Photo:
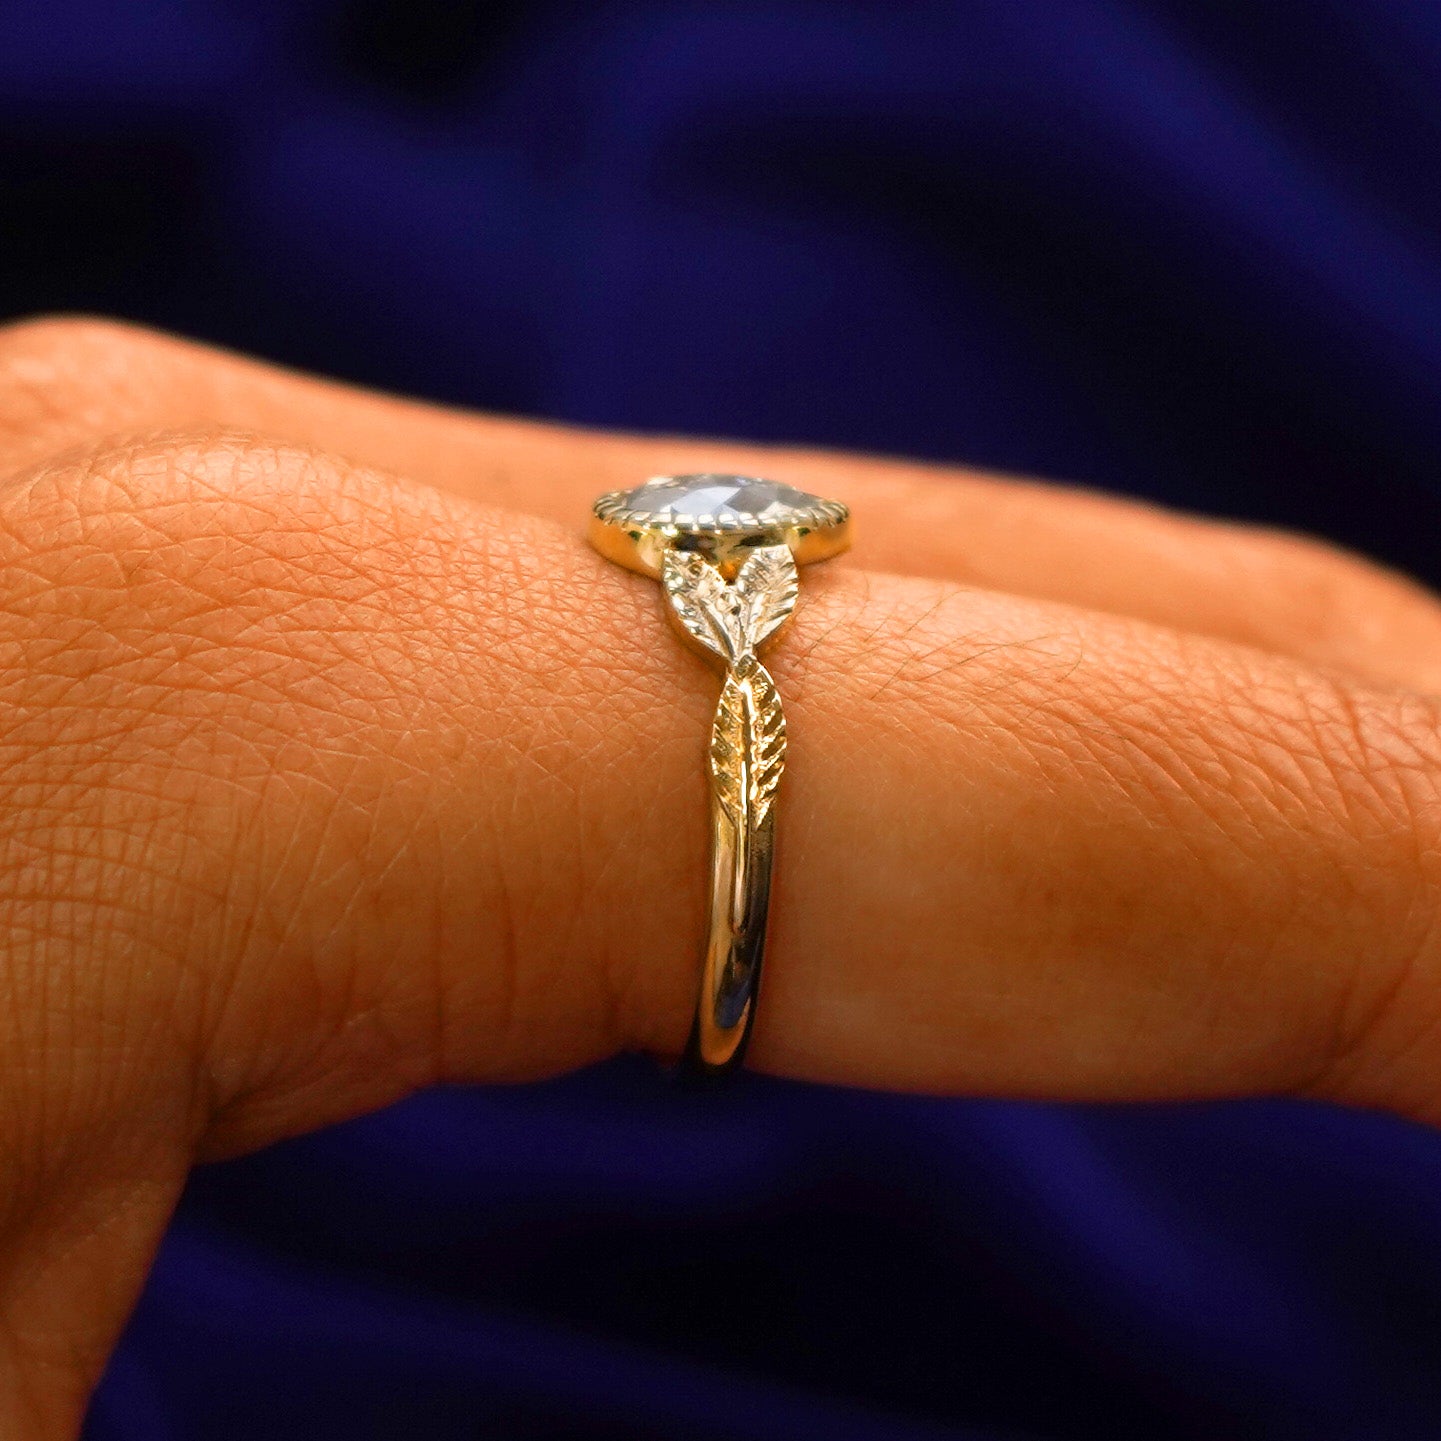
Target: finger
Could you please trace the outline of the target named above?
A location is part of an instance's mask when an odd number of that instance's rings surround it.
[[[572,527],[601,490],[630,487],[654,472],[711,469],[767,473],[849,501],[860,518],[856,560],[869,569],[958,580],[978,587],[1052,599],[1236,641],[1340,669],[1372,682],[1441,692],[1441,603],[1412,582],[1310,539],[1190,518],[1077,490],[875,458],[684,439],[613,435],[458,413],[306,377],[155,334],[98,321],[54,320],[13,327],[0,343],[0,467],[18,468],[62,448],[126,431],[214,424],[257,431],[341,454],[487,503],[543,516]]]
[[[178,850],[143,878],[165,901],[110,916],[153,950],[182,955],[195,941],[227,999],[198,1040],[226,1055],[215,1092],[229,1106],[258,1079],[226,1046],[272,1051],[265,1074],[313,1051],[318,1011],[347,1055],[372,1020],[427,1073],[500,1076],[554,1072],[633,1040],[673,1049],[688,1022],[704,866],[704,784],[697,762],[715,698],[713,680],[663,630],[656,586],[610,568],[563,531],[372,477],[322,455],[239,442],[165,443],[105,457],[93,472],[46,471],[6,498],[8,776],[66,778],[67,745],[84,765],[62,816],[106,821],[109,806]],[[1434,917],[1437,715],[1428,702],[1345,687],[1294,663],[1060,607],[825,567],[810,572],[796,632],[774,657],[793,731],[784,864],[777,882],[776,977],[756,1060],[823,1079],[936,1089],[1111,1095],[1292,1087],[1331,1053],[1341,1000],[1378,991],[1424,960]],[[16,803],[3,812],[28,839],[51,813]],[[31,886],[34,873],[7,867],[8,884]],[[368,1060],[352,1083],[377,1084]]]
[[[437,1078],[497,1080],[551,1073],[634,1044],[673,1054],[689,1026],[704,906],[705,784],[700,764],[715,682],[668,633],[654,584],[605,564],[562,529],[368,474],[321,454],[225,438],[145,444],[37,472],[0,495],[0,909],[7,926],[0,980],[0,1189],[13,1263],[0,1274],[0,1408],[59,1418],[116,1326],[188,1157],[243,1148],[365,1109]],[[1441,1120],[1434,1067],[1441,874],[1441,729],[1430,703],[1352,689],[1291,662],[1093,614],[831,566],[810,573],[794,632],[773,657],[791,728],[768,979],[752,1056],[761,1069],[843,1083],[1009,1095],[1120,1098],[1315,1090]],[[47,1419],[7,1434],[65,1434]]]

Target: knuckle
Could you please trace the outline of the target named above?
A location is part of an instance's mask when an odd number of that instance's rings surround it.
[[[5,749],[19,768],[66,769],[96,778],[91,805],[113,804],[118,783],[165,789],[162,758],[223,708],[235,712],[246,626],[254,623],[266,549],[252,537],[280,512],[258,483],[259,499],[243,500],[249,472],[279,466],[278,457],[234,436],[199,435],[134,443],[38,470],[0,495],[0,693],[23,724],[10,726]],[[289,550],[301,550],[289,526]]]
[[[146,706],[172,723],[256,725],[262,699],[297,725],[341,704],[357,705],[371,673],[356,653],[355,637],[389,605],[417,609],[423,584],[406,570],[405,525],[343,462],[242,433],[201,431],[140,438],[43,468],[0,495],[0,661],[5,682],[45,695],[62,685],[69,713],[102,716]]]
[[[0,698],[8,717],[0,749],[0,909],[11,937],[96,955],[90,992],[106,989],[99,975],[116,955],[145,955],[154,963],[140,969],[169,991],[155,1008],[185,1031],[178,1054],[198,1055],[210,1017],[225,1012],[258,902],[244,899],[267,886],[276,917],[298,903],[315,871],[342,870],[367,846],[366,819],[344,797],[346,780],[377,773],[359,714],[364,671],[324,653],[324,639],[337,625],[325,556],[328,462],[236,434],[202,432],[140,440],[43,469],[0,494]],[[302,986],[293,999],[297,1016],[309,1002]]]
[[[425,488],[392,483],[332,457],[243,434],[211,430],[145,437],[53,463],[0,493],[0,701],[26,713],[0,743],[0,796],[24,774],[60,787],[90,827],[79,848],[111,847],[100,886],[136,895],[132,873],[143,869],[160,895],[125,914],[187,979],[191,1051],[217,1055],[209,1020],[223,1013],[232,1067],[212,1080],[215,1094],[236,1095],[270,1065],[253,1053],[255,1007],[282,1007],[288,1019],[265,1043],[273,1048],[332,1029],[351,1054],[363,1029],[375,1054],[438,1057],[442,1069],[535,1065],[537,1056],[596,1050],[594,1012],[626,1007],[627,967],[575,969],[574,951],[633,952],[595,857],[624,856],[626,837],[648,814],[638,797],[617,821],[595,780],[618,769],[615,726],[600,722],[596,695],[636,718],[635,750],[660,749],[675,730],[662,659],[638,678],[588,561],[539,522],[500,523]],[[388,960],[400,945],[434,958],[435,969],[398,987]],[[546,1040],[537,1021],[566,1008],[567,1025]],[[468,942],[447,917],[459,906],[476,921]],[[630,590],[608,573],[598,581],[619,607]],[[0,905],[9,810],[0,803]]]
[[[92,620],[146,607],[157,630],[165,624],[166,611],[155,607],[155,584],[171,575],[208,533],[222,533],[227,528],[224,503],[241,453],[237,441],[222,434],[135,439],[70,461],[64,458],[35,470],[0,493],[0,538],[12,600],[32,598],[39,590],[51,596],[51,615],[68,606],[81,606]]]
[[[256,532],[284,518],[285,507],[298,511],[307,491],[313,498],[323,489],[316,480],[334,468],[314,452],[217,426],[136,435],[102,445],[77,457],[61,457],[30,472],[23,481],[0,494],[0,520],[14,543],[43,554],[61,540],[99,552],[124,553],[139,539],[195,541],[207,534]],[[156,554],[156,560],[180,560],[173,547]]]

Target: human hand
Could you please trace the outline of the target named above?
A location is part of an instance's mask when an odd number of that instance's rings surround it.
[[[0,332],[0,917],[0,1436],[70,1437],[190,1166],[378,1106],[430,1081],[538,1078],[633,1046],[672,1055],[689,1027],[705,900],[704,745],[714,684],[663,626],[656,586],[605,563],[579,539],[591,497],[661,470],[726,469],[770,474],[849,501],[858,521],[854,559],[810,570],[793,630],[767,660],[784,690],[792,739],[764,997],[749,1058],[758,1069],[834,1082],[934,1091],[1112,1099],[1287,1092],[1441,1119],[1441,604],[1408,582],[1310,541],[1190,520],[1082,493],[872,459],[588,433],[450,413],[339,387],[98,321],[42,321]]]

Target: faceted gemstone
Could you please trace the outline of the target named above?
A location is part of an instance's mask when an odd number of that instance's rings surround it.
[[[778,482],[750,477],[711,473],[698,473],[658,479],[625,494],[621,500],[623,518],[626,513],[654,515],[651,525],[693,526],[701,522],[762,530],[816,522],[821,501],[818,497]]]

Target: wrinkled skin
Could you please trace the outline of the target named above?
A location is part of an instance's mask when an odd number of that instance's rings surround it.
[[[602,435],[452,413],[358,392],[96,320],[43,320],[0,331],[0,1436],[39,1441],[72,1436],[190,1165],[374,1108],[437,1079],[499,1081],[552,1074],[633,1046],[672,1055],[687,1032],[704,904],[704,743],[715,683],[663,624],[657,587],[598,559],[579,537],[590,497],[665,469],[757,470],[852,502],[859,532],[853,557],[807,571],[796,622],[771,659],[792,729],[767,985],[751,1057],[757,1069],[830,1081],[941,1092],[1085,1098],[1308,1094],[1441,1121],[1441,605],[1414,585],[1358,559],[1297,537],[1217,525],[1059,488],[857,457]]]

